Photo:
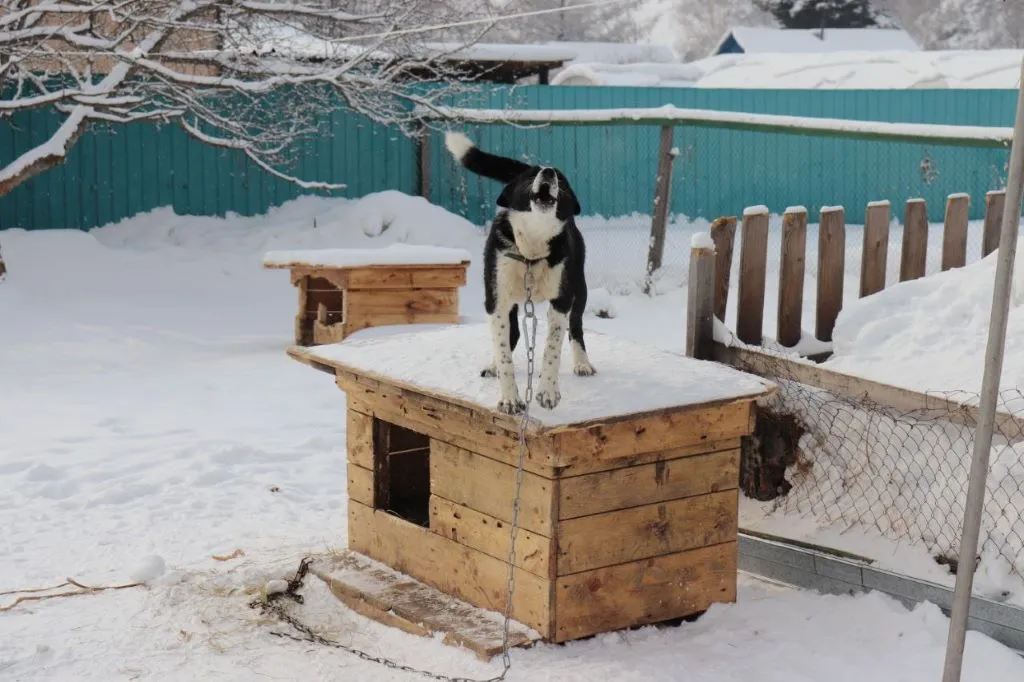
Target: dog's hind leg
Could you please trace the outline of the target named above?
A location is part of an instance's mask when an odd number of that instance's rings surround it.
[[[536,397],[538,404],[548,409],[552,409],[557,406],[561,399],[558,374],[560,369],[562,345],[564,341],[568,319],[566,313],[568,307],[566,299],[556,299],[551,301],[548,313],[548,334],[543,356]]]
[[[578,376],[591,376],[595,374],[596,370],[589,360],[585,346],[582,319],[587,299],[586,288],[574,298],[569,314],[569,329],[568,333],[573,357],[573,373]]]

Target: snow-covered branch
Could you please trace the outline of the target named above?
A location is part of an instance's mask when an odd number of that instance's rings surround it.
[[[0,0],[0,124],[20,111],[49,106],[65,117],[49,141],[15,159],[0,161],[0,195],[60,162],[91,122],[124,123],[143,120],[177,122],[191,136],[207,144],[239,150],[268,172],[309,188],[331,189],[337,186],[299,179],[288,171],[289,153],[305,137],[322,134],[330,111],[343,106],[379,122],[411,129],[417,107],[431,108],[453,88],[437,56],[425,58],[402,29],[467,15],[463,0]],[[369,34],[379,37],[354,44],[344,37]],[[444,83],[450,88],[422,88],[424,83]]]

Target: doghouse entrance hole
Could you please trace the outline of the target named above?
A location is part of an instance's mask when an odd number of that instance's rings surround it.
[[[322,324],[331,325],[343,322],[344,300],[344,291],[336,287],[328,280],[322,277],[307,277],[306,294],[305,316],[311,326],[312,320],[317,319],[322,303],[324,310],[324,319],[320,320]]]
[[[386,511],[425,528],[429,525],[430,472],[429,462],[430,440],[427,436],[395,424],[374,418],[375,508]]]

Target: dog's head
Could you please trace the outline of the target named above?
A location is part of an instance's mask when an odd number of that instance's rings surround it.
[[[554,211],[557,219],[563,222],[568,220],[572,217],[580,214],[581,207],[565,175],[555,168],[533,166],[506,185],[496,201],[499,207],[521,212],[545,212]]]

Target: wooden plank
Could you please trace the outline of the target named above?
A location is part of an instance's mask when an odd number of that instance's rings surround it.
[[[430,500],[430,530],[460,544],[477,550],[507,563],[509,555],[510,523],[450,501],[433,494]],[[551,538],[532,532],[521,526],[517,533],[515,549],[515,565],[541,577],[554,578],[553,543]]]
[[[966,262],[969,214],[969,195],[964,193],[948,195],[945,212],[941,266],[942,271],[964,266]]]
[[[414,289],[419,288],[445,290],[455,289],[467,283],[466,266],[454,266],[450,267],[419,268],[401,267],[378,267],[353,270],[348,273],[348,289]]]
[[[860,298],[866,297],[884,289],[886,281],[890,215],[890,203],[886,200],[868,203],[863,238],[860,286]]]
[[[736,216],[717,217],[712,223],[710,229],[711,236],[715,246],[716,259],[715,264],[715,278],[716,282],[714,312],[715,316],[721,321],[725,322],[732,264],[732,258],[737,221]]]
[[[356,464],[350,462],[347,466],[348,478],[347,489],[348,498],[371,507],[374,506],[374,475],[372,470],[364,468]]]
[[[839,395],[859,400],[867,398],[876,404],[885,405],[904,413],[923,411],[942,414],[948,421],[974,428],[980,418],[978,407],[954,402],[938,395],[931,395],[833,371],[814,364],[743,348],[729,347],[715,343],[715,361],[767,378],[789,380],[820,388]],[[1002,412],[997,412],[995,416],[995,431],[1012,443],[1024,441],[1024,419]]]
[[[738,338],[745,343],[752,345],[761,345],[762,337],[765,291],[769,218],[767,209],[761,210],[762,206],[746,209],[743,217],[739,275],[736,332]]]
[[[842,307],[845,263],[845,228],[844,209],[838,206],[822,208],[819,223],[819,251],[816,320],[816,338],[821,341],[831,341],[835,323]]]
[[[601,466],[601,462],[607,463],[645,453],[660,453],[668,449],[695,446],[694,452],[711,452],[710,443],[740,438],[752,432],[752,400],[737,400],[697,410],[667,413],[634,421],[595,425],[587,428],[552,432],[558,454],[556,462],[559,467],[564,467],[561,475],[574,475],[624,466],[624,463]]]
[[[346,310],[348,316],[345,321],[357,316],[384,317],[413,320],[417,315],[457,312],[458,298],[457,289],[351,289],[346,292],[348,306]]]
[[[732,602],[736,600],[737,560],[736,542],[697,549],[579,573],[557,579],[554,602],[557,624],[551,639],[561,642],[627,627],[653,623],[700,613],[714,603]]]
[[[651,292],[653,275],[662,265],[666,230],[671,198],[673,162],[676,156],[672,153],[674,126],[663,125],[660,132],[657,172],[655,180],[655,194],[644,291],[648,296]]]
[[[904,217],[904,227],[901,256],[900,282],[912,280],[922,277],[926,274],[928,231],[927,207],[924,198],[907,199]]]
[[[559,521],[557,532],[557,573],[561,576],[706,546],[735,541],[738,528],[738,489],[724,491]]]
[[[685,352],[688,357],[704,360],[710,359],[713,349],[713,316],[715,277],[714,269],[715,259],[713,248],[692,248],[690,257]]]
[[[515,466],[519,456],[518,434],[514,426],[506,427],[502,416],[495,414],[493,420],[469,408],[399,388],[389,387],[367,377],[341,371],[336,380],[340,388],[347,393],[349,409],[359,411],[414,430],[433,438],[476,452],[485,452],[488,457]],[[533,432],[524,463],[525,470],[550,478],[555,476],[556,456],[552,436]]]
[[[348,458],[348,462],[368,470],[372,470],[374,466],[373,446],[374,442],[374,433],[373,418],[370,414],[356,410],[350,404],[346,411],[346,434]]]
[[[782,346],[793,347],[800,342],[802,335],[802,317],[805,270],[807,218],[807,210],[802,207],[789,207],[783,215],[781,249],[780,278],[777,321],[777,340]]]
[[[559,483],[559,519],[568,519],[737,488],[739,477],[740,449],[735,448],[718,452],[690,456],[561,479]]]
[[[448,594],[476,606],[504,614],[507,597],[508,564],[476,550],[463,546],[429,530],[353,501],[349,501],[349,547]],[[512,600],[512,617],[536,630],[547,638],[550,630],[551,582],[519,568],[514,570],[515,587]]]
[[[449,595],[380,564],[356,552],[346,551],[339,555],[314,561],[309,571],[323,581],[338,599],[355,612],[384,624],[418,636],[429,637],[440,635],[444,644],[470,649],[484,662],[503,652],[503,622],[494,618],[493,614]],[[526,647],[538,640],[524,624],[512,621],[509,630],[509,645],[515,647]]]
[[[981,253],[982,258],[997,250],[999,245],[1002,219],[1005,206],[1005,190],[998,190],[986,192],[986,205]]]
[[[431,493],[496,518],[504,522],[511,522],[515,488],[516,468],[439,440],[431,440],[430,473]],[[547,537],[552,537],[554,489],[552,480],[524,471],[520,494],[520,527]]]

